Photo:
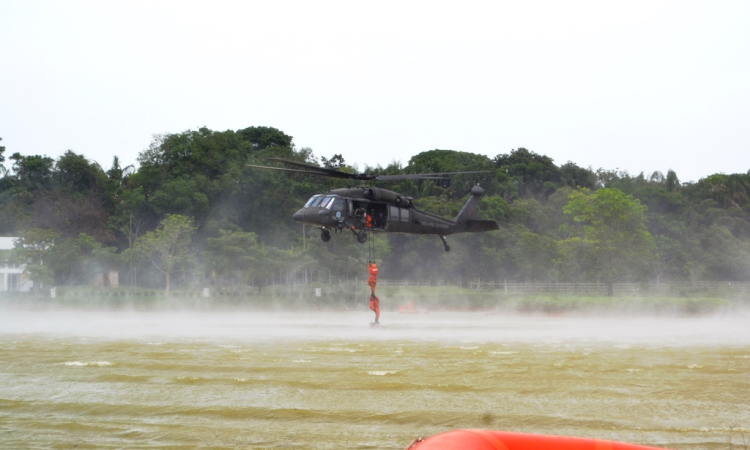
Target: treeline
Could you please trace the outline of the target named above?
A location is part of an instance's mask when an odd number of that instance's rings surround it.
[[[673,171],[637,175],[601,169],[594,171],[569,162],[559,166],[547,157],[522,148],[492,157],[448,150],[430,150],[412,157],[405,167],[396,161],[387,167],[347,167],[344,156],[316,157],[309,148],[297,149],[289,135],[271,127],[250,127],[242,130],[214,131],[206,128],[159,136],[139,155],[138,166],[123,167],[116,156],[108,169],[70,150],[58,159],[15,152],[6,158],[4,146],[0,148],[0,236],[21,236],[17,249],[2,256],[8,261],[25,264],[37,287],[88,284],[97,273],[118,270],[121,284],[159,288],[211,286],[235,289],[250,286],[259,288],[279,277],[366,277],[369,245],[360,245],[348,231],[336,236],[328,243],[321,242],[318,231],[304,230],[290,217],[311,195],[347,185],[338,180],[252,168],[247,164],[264,164],[264,157],[280,157],[348,171],[388,174],[487,170],[490,174],[454,176],[450,181],[404,180],[381,186],[414,197],[417,207],[452,218],[459,212],[473,184],[479,183],[488,191],[480,206],[480,218],[497,220],[500,231],[450,236],[452,251],[447,254],[437,236],[375,235],[374,252],[384,278],[544,281],[743,281],[750,279],[750,173],[714,174],[693,183],[681,183]]]

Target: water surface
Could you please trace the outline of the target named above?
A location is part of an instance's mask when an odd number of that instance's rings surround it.
[[[0,448],[195,448],[404,449],[414,438],[465,427],[604,438],[681,449],[717,449],[742,448],[742,432],[750,439],[750,317],[740,312],[722,316],[670,318],[558,317],[473,313],[383,314],[384,329],[369,329],[367,313],[136,312],[0,311]]]

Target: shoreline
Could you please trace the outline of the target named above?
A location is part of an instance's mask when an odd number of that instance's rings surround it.
[[[742,314],[750,309],[750,301],[743,299],[731,299],[711,297],[617,297],[529,295],[525,296],[461,295],[426,298],[421,295],[412,296],[404,294],[390,296],[381,294],[381,311],[399,314],[399,306],[412,301],[423,313],[448,312],[482,312],[489,315],[500,314],[567,316],[587,315],[660,316],[699,316],[717,314]],[[0,296],[0,310],[13,311],[164,311],[227,312],[236,311],[259,312],[325,312],[368,311],[367,298],[353,299],[349,296],[320,298],[291,295],[284,296],[214,297],[205,298],[197,297],[166,296],[154,294],[147,296],[79,296],[69,295],[53,298],[34,296]]]

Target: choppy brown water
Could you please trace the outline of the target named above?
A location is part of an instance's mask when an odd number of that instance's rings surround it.
[[[443,313],[412,316],[384,313],[385,329],[368,329],[368,313],[257,314],[253,313],[105,313],[0,311],[0,448],[198,448],[403,449],[416,437],[467,427],[603,438],[682,449],[721,449],[742,448],[742,432],[750,445],[750,316],[739,314],[724,317],[629,319],[485,315],[477,313]]]

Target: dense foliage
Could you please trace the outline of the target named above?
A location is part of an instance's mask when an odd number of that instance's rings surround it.
[[[260,170],[246,165],[262,163],[265,156],[282,157],[352,172],[341,154],[317,158],[309,148],[296,149],[291,136],[271,127],[251,127],[240,130],[214,131],[206,128],[159,136],[140,155],[137,166],[122,167],[116,156],[108,170],[69,150],[57,160],[44,156],[13,153],[7,160],[0,146],[0,235],[22,237],[12,258],[25,264],[37,286],[88,284],[98,272],[120,270],[120,284],[167,288],[215,285],[223,288],[260,287],[278,277],[365,277],[369,245],[360,245],[348,232],[337,236],[323,244],[316,230],[305,230],[290,217],[311,195],[346,185],[340,181],[305,175]],[[450,236],[452,251],[447,254],[437,236],[376,235],[374,252],[384,278],[525,280],[530,281],[659,281],[750,280],[750,173],[713,174],[695,183],[681,183],[674,172],[633,175],[624,172],[585,169],[570,161],[558,167],[551,158],[520,148],[493,158],[450,150],[425,151],[411,158],[404,168],[399,161],[385,167],[365,167],[366,172],[385,174],[489,170],[491,174],[454,176],[450,181],[404,180],[382,186],[414,197],[417,207],[453,218],[466,200],[470,187],[478,182],[488,190],[480,206],[480,218],[497,220],[500,231]]]

